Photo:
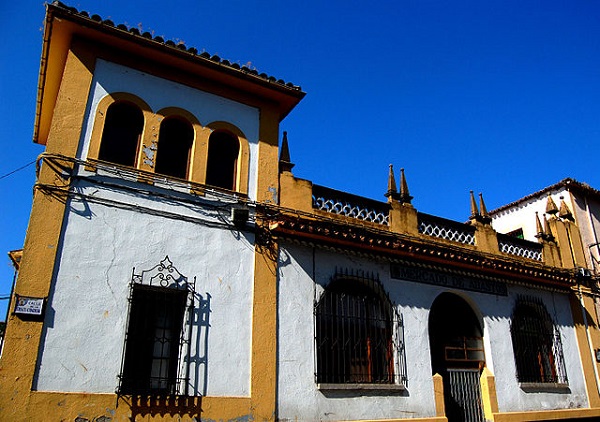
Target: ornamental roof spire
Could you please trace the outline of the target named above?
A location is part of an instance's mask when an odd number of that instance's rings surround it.
[[[547,218],[546,219],[546,215],[544,215],[544,232],[547,240],[550,241],[554,241],[555,239],[553,235]]]
[[[482,193],[479,193],[479,199],[480,217],[482,222],[487,224],[491,222],[491,220],[492,220],[487,211],[487,209],[485,205]]]
[[[543,238],[545,237],[545,233],[540,220],[538,212],[536,210],[535,214],[536,222],[536,233],[537,233],[535,237],[539,238]]]
[[[556,214],[558,211],[558,209],[550,194],[550,192],[548,195],[546,207],[546,213],[552,215]]]
[[[411,204],[412,196],[410,196],[409,190],[404,171],[404,168],[401,168],[401,177],[400,198],[400,202],[404,204]]]
[[[471,214],[471,218],[476,218],[480,216],[480,214],[475,198],[473,190],[470,190],[470,196]]]
[[[398,200],[399,198],[395,179],[393,169],[393,165],[389,164],[388,184],[388,188],[385,197],[387,197],[389,202],[392,200]]]
[[[280,171],[286,171],[290,172],[295,165],[291,162],[289,149],[287,135],[287,131],[283,131],[283,136],[280,154],[279,163]]]
[[[573,216],[569,208],[565,202],[564,197],[560,197],[561,201],[560,205],[559,216],[560,218],[572,221],[574,220]]]

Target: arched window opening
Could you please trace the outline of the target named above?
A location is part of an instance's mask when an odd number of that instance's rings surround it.
[[[511,324],[511,331],[518,381],[522,383],[568,383],[564,364],[560,334],[542,302],[532,298],[519,298],[513,312]]]
[[[157,173],[183,179],[187,178],[189,164],[190,152],[194,137],[194,133],[192,125],[188,122],[182,119],[175,117],[164,118],[160,126],[159,138],[156,156],[155,171]]]
[[[127,102],[115,102],[108,107],[104,126],[102,134],[101,144],[98,157],[101,160],[127,166],[135,166],[138,149],[144,125],[144,119],[141,110],[136,106]]]
[[[395,319],[391,304],[376,281],[348,278],[335,278],[329,285],[315,306],[316,324],[317,383],[373,383],[390,384],[395,382],[395,364],[394,325],[400,318]]]
[[[206,184],[217,187],[230,190],[236,190],[237,163],[240,147],[238,139],[234,136],[226,132],[216,131],[211,134],[209,139],[206,180]]]

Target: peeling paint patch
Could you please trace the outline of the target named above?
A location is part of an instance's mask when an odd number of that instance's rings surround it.
[[[273,187],[269,187],[268,189],[272,196],[272,201],[275,205],[276,204],[278,203],[278,199],[277,188]]]

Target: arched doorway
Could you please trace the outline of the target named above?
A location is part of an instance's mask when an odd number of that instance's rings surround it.
[[[459,421],[484,421],[481,400],[481,393],[479,377],[485,363],[483,343],[483,332],[482,325],[470,305],[458,295],[450,293],[442,293],[435,300],[432,305],[429,317],[429,334],[432,368],[432,374],[438,373],[443,377],[444,385],[444,396],[446,415],[450,422]]]

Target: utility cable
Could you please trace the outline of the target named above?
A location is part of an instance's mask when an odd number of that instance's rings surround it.
[[[35,163],[37,161],[35,160],[32,161],[20,167],[1,176],[0,175],[0,180],[1,180],[17,172],[22,170]]]

